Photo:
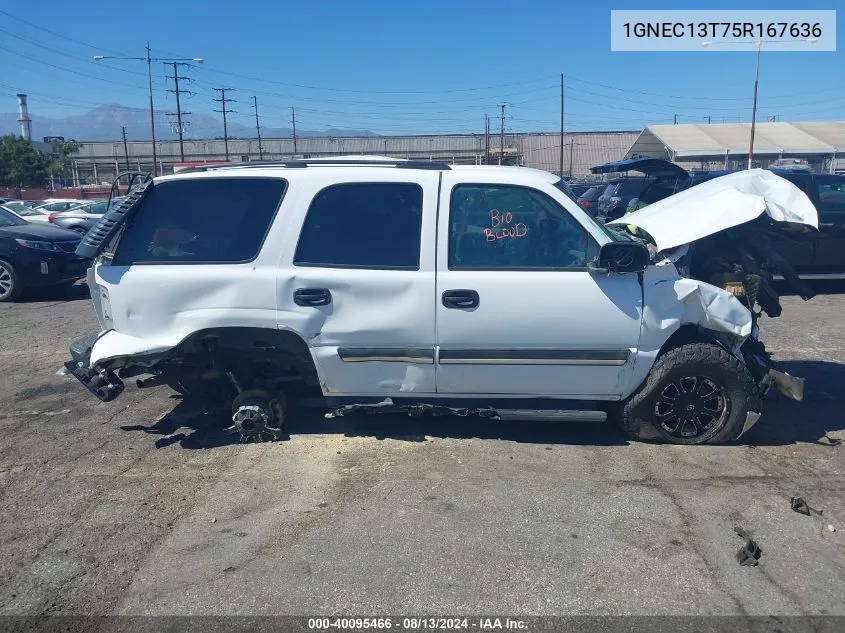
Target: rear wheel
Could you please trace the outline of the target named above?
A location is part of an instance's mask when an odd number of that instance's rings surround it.
[[[622,406],[622,425],[628,434],[637,439],[659,439],[678,444],[712,444],[733,440],[740,434],[749,411],[760,412],[760,399],[756,383],[743,362],[715,343],[694,342],[679,346],[664,353],[656,362],[645,382]]]
[[[13,267],[10,263],[0,260],[0,302],[9,301],[13,301],[18,298],[22,289]]]

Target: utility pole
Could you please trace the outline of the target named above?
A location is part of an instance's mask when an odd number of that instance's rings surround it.
[[[296,126],[295,111],[294,107],[291,107],[292,117],[292,126],[293,146],[293,150],[294,154],[297,154],[297,147]]]
[[[489,117],[485,112],[485,165],[489,164],[490,150],[490,141],[489,137],[490,131],[490,122]]]
[[[711,124],[711,116],[709,115],[706,117],[705,117],[707,124]]]
[[[236,113],[236,111],[228,109],[226,106],[227,102],[232,103],[237,102],[234,100],[226,98],[226,92],[235,89],[229,88],[214,88],[214,90],[220,92],[220,99],[214,99],[212,100],[221,104],[222,110],[213,110],[216,112],[221,112],[223,116],[224,132],[224,137],[225,159],[228,163],[229,158],[227,120],[227,113]]]
[[[130,169],[129,164],[128,149],[126,133],[126,127],[121,125],[125,157],[126,169],[128,172]]]
[[[255,113],[255,117],[257,136],[258,140],[259,158],[261,160],[263,160],[263,149],[262,149],[260,132],[259,119],[257,103],[257,97],[253,95],[253,105]]]
[[[570,138],[569,149],[570,147],[569,164],[569,177],[571,181],[572,175],[573,157],[574,139],[575,138],[571,139]]]
[[[501,114],[500,143],[500,149],[499,166],[504,162],[504,129],[505,111],[505,107],[509,104],[503,103],[499,104],[499,106],[501,109]]]
[[[563,178],[564,148],[564,76],[562,72],[560,77],[561,81],[560,88],[561,86],[560,116],[560,148],[559,171],[559,175]],[[570,178],[571,176],[571,164],[570,166]]]
[[[152,145],[153,176],[157,176],[157,162],[155,132],[153,93],[152,83],[151,62],[150,49],[149,40],[146,43],[146,60],[148,71],[149,92],[151,133]],[[127,160],[127,170],[128,168],[128,158]]]
[[[756,116],[758,91],[760,60],[760,55],[763,41],[760,39],[757,44],[756,67],[753,98],[752,119],[750,134],[749,152],[747,168],[751,170],[753,162],[753,152],[756,122]]]
[[[173,76],[167,76],[174,80],[174,90],[168,90],[168,92],[173,92],[176,96],[176,100],[177,110],[176,114],[177,118],[177,129],[179,137],[180,153],[181,162],[185,161],[184,155],[183,134],[187,126],[182,124],[182,114],[192,114],[189,112],[182,112],[180,98],[181,94],[194,94],[179,89],[179,81],[178,66],[188,66],[190,64],[179,62],[166,62],[165,65],[172,65],[173,69]],[[188,77],[182,77],[183,80],[188,80]]]

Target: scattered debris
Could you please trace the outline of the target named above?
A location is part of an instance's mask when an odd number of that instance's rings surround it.
[[[828,531],[833,532],[837,531],[836,530],[835,527],[831,524],[830,523],[827,527]]]
[[[810,507],[804,499],[800,497],[793,497],[790,499],[791,509],[797,513],[807,516],[816,515],[820,516],[824,513],[822,510],[818,510]]]
[[[211,520],[212,523],[216,523],[217,520],[216,517],[213,517]]]
[[[745,566],[757,566],[763,550],[758,545],[741,527],[737,526],[733,529],[738,535],[746,541],[745,545],[737,551],[736,558],[740,565]]]

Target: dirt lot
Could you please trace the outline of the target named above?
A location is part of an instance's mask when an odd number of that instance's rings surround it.
[[[675,447],[630,442],[606,426],[388,417],[325,421],[316,415],[293,419],[288,442],[240,446],[222,431],[227,417],[184,402],[164,388],[140,391],[131,386],[115,403],[98,403],[71,378],[55,376],[71,339],[96,327],[86,288],[78,285],[69,295],[33,297],[21,304],[0,304],[0,614],[376,614],[380,613],[647,614],[845,614],[845,446],[839,446],[845,431],[845,295],[833,285],[809,303],[787,296],[783,318],[762,322],[763,338],[789,372],[807,377],[806,402],[769,399],[763,419],[737,446]],[[764,550],[759,567],[739,567],[734,555],[743,542],[732,530],[736,524],[750,531]],[[797,492],[825,514],[808,518],[790,511],[788,499]]]

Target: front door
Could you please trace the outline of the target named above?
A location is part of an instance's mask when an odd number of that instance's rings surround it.
[[[813,178],[816,197],[814,201],[818,211],[819,219],[819,233],[816,237],[815,244],[815,268],[820,272],[845,272],[845,177],[833,175],[815,175]]]
[[[588,272],[586,265],[598,252],[597,226],[587,231],[585,214],[551,183],[541,189],[491,182],[460,184],[454,174],[444,172],[441,192],[437,252],[437,391],[444,394],[583,397],[612,398],[622,393],[623,374],[634,360],[639,338],[642,308],[642,289],[636,275],[605,275]]]

